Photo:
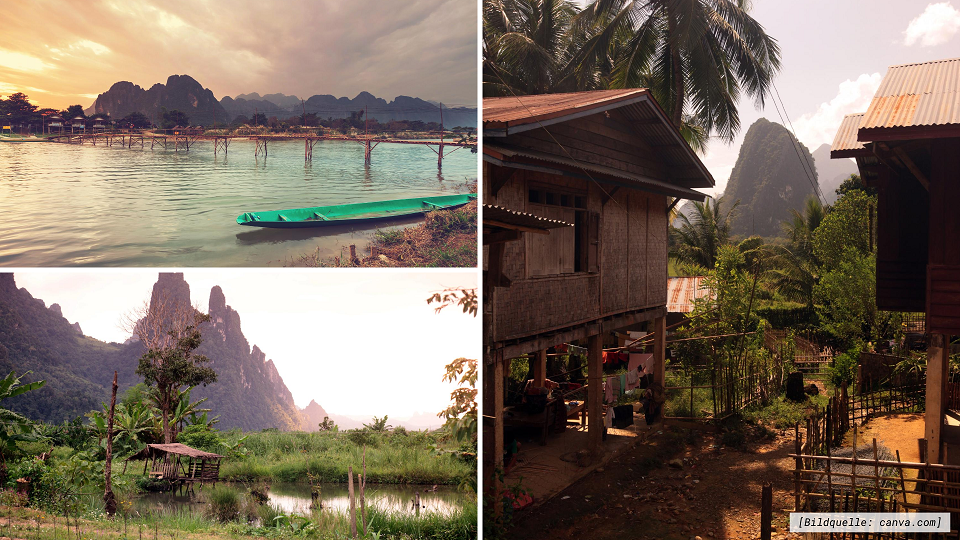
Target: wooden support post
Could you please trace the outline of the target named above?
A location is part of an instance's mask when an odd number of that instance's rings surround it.
[[[588,432],[589,448],[595,459],[599,458],[601,447],[603,431],[603,419],[602,388],[603,382],[602,371],[603,367],[602,354],[602,341],[600,333],[588,337],[588,397],[587,401],[588,413]]]
[[[666,332],[666,317],[658,317],[654,319],[654,370],[654,382],[665,388],[665,366]]]
[[[504,470],[503,454],[505,449],[504,416],[504,387],[505,379],[504,360],[501,353],[497,353],[495,358],[492,381],[493,387],[493,394],[492,398],[494,417],[493,450],[493,467],[491,484],[493,488],[492,500],[494,501],[494,515],[499,518],[502,514],[502,506],[498,504],[503,488],[500,478]]]
[[[941,436],[946,404],[946,384],[948,365],[949,344],[947,338],[942,334],[930,334],[927,353],[926,398],[925,423],[925,438],[927,442],[927,461],[934,463],[942,463],[942,445]]]
[[[348,493],[350,501],[350,524],[351,538],[357,538],[356,509],[355,505],[354,488],[352,466],[348,466]]]
[[[760,536],[761,540],[771,540],[772,526],[772,488],[770,483],[764,483],[762,487],[761,508],[761,525]]]
[[[364,166],[371,166],[371,154],[372,152],[371,141],[368,139],[364,141],[365,154],[364,152]]]
[[[544,349],[537,352],[537,356],[534,362],[533,368],[534,382],[534,386],[539,387],[545,386],[546,374],[547,350]]]

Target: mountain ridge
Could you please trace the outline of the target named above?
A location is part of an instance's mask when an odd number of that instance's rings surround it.
[[[92,105],[84,110],[88,115],[107,113],[114,119],[119,119],[133,112],[143,112],[153,123],[158,123],[161,107],[171,110],[177,109],[188,115],[191,125],[212,125],[216,122],[231,122],[240,116],[251,117],[255,113],[287,118],[305,113],[315,113],[321,118],[349,118],[351,114],[366,108],[370,117],[382,122],[397,120],[439,122],[441,107],[431,102],[415,97],[399,95],[389,102],[366,91],[361,91],[354,98],[338,97],[328,94],[315,94],[302,101],[299,97],[280,93],[261,95],[255,92],[239,94],[235,97],[225,96],[218,100],[211,91],[189,75],[170,75],[165,83],[155,83],[148,90],[128,81],[117,81],[106,91],[99,94]],[[444,126],[477,127],[477,108],[443,106]]]

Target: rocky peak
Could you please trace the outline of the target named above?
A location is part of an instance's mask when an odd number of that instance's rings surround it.
[[[78,322],[75,322],[72,326],[72,327],[80,336],[84,335],[82,330]]]
[[[15,281],[13,273],[8,272],[0,273],[0,297],[12,295],[17,291],[17,287]]]
[[[162,300],[174,305],[181,306],[187,306],[191,305],[189,284],[184,279],[182,272],[169,273],[161,272],[153,288],[151,299],[151,306],[155,305]]]
[[[57,315],[63,317],[61,307],[58,303],[54,303],[50,305],[48,309],[53,312]]]
[[[220,286],[214,286],[211,290],[208,304],[211,317],[215,318],[216,314],[221,314],[225,312],[227,308],[225,301],[225,296]]]

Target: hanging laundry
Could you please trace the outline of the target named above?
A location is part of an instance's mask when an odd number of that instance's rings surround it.
[[[622,387],[620,383],[620,378],[615,375],[608,378],[608,380],[611,384],[614,396],[619,397],[622,393]]]
[[[607,412],[604,418],[604,427],[609,429],[613,427],[613,422],[615,414],[613,407],[608,407]]]
[[[605,402],[607,403],[611,403],[614,401],[613,394],[613,388],[612,383],[609,379],[603,382]]]
[[[619,375],[619,382],[620,394],[621,396],[626,392],[627,388],[627,380],[626,373],[623,373]]]
[[[587,349],[583,347],[567,344],[567,352],[572,355],[587,356]]]
[[[627,390],[631,390],[637,388],[639,384],[639,372],[635,369],[626,373],[626,386]]]

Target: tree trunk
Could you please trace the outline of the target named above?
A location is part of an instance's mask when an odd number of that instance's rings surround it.
[[[115,496],[112,490],[112,444],[117,388],[117,371],[115,371],[112,387],[112,393],[108,419],[106,447],[105,472],[105,492],[103,498],[105,505],[105,511],[108,517],[114,517],[117,507]]]
[[[169,391],[165,391],[162,393],[161,404],[162,426],[164,438],[164,443],[167,444],[173,443],[173,436],[170,421],[170,411],[171,403]]]
[[[676,128],[679,130],[682,124],[682,115],[685,98],[685,93],[682,66],[682,61],[679,48],[679,41],[676,36],[677,30],[677,26],[676,15],[671,12],[668,15],[668,38],[671,54],[671,67],[675,97],[672,114],[672,120]]]

